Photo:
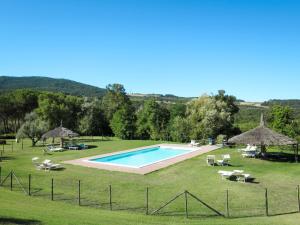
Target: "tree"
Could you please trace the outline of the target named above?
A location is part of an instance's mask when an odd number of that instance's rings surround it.
[[[170,117],[170,112],[163,106],[159,104],[154,100],[156,99],[152,99],[145,101],[143,106],[141,110],[138,112],[137,121],[137,134],[142,138],[150,138],[156,140],[162,139],[166,139],[168,135],[168,125]]]
[[[124,86],[120,84],[111,84],[106,87],[106,93],[104,97],[103,98],[103,109],[104,109],[107,120],[110,121],[113,117],[114,113],[120,109],[123,106],[127,104],[130,104],[131,106],[131,102],[129,98],[126,93]]]
[[[109,125],[105,117],[103,110],[101,106],[101,101],[98,99],[94,99],[90,101],[89,99],[85,99],[84,103],[82,105],[82,113],[83,115],[79,123],[79,130],[82,134],[89,135],[103,135],[108,133],[109,129]]]
[[[110,123],[110,125],[114,134],[118,137],[122,139],[132,139],[134,135],[135,129],[135,125],[136,117],[134,113],[134,108],[129,105],[125,105],[122,107],[114,113],[113,117]]]
[[[174,104],[170,104],[170,106],[168,108],[170,112],[170,120],[172,120],[177,117],[179,116],[181,117],[185,117],[186,111],[186,104],[180,103],[176,103]]]
[[[42,135],[46,132],[48,128],[48,124],[40,119],[35,112],[31,112],[25,116],[25,121],[24,123],[18,131],[17,134],[17,138],[30,138],[32,142],[32,146],[35,146],[37,142],[41,139]]]
[[[192,101],[188,104],[187,111],[188,118],[192,124],[191,133],[191,138],[196,139],[205,139],[209,137],[217,137],[217,135],[222,134],[229,136],[236,129],[233,127],[234,119],[234,114],[238,112],[238,107],[235,105],[233,96],[226,96],[225,92],[220,91],[218,95],[214,96],[203,95],[197,99]]]
[[[33,110],[39,106],[37,101],[39,92],[25,89],[20,89],[12,92],[4,93],[0,95],[0,121],[2,121],[4,133],[12,132],[16,132],[20,127],[24,119],[25,115]]]
[[[299,132],[298,125],[294,117],[294,114],[293,109],[288,106],[274,105],[270,108],[268,119],[268,120],[272,128],[277,131],[288,136],[292,137],[296,137]]]
[[[170,134],[173,141],[180,142],[187,142],[191,139],[190,138],[191,125],[188,119],[178,116],[173,119],[171,124],[170,127]]]
[[[53,93],[44,93],[39,96],[39,107],[36,111],[41,118],[49,123],[50,129],[59,126],[63,121],[63,126],[67,127],[70,129],[77,130],[78,123],[81,113],[81,107],[83,99],[79,97],[67,95],[60,93],[55,94]]]

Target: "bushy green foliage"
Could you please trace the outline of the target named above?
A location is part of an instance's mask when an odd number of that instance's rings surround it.
[[[82,116],[79,123],[79,130],[81,134],[88,135],[102,135],[106,134],[110,131],[108,122],[105,117],[103,107],[102,109],[101,101],[98,99],[94,99],[90,100],[86,98],[83,103],[82,106]]]
[[[217,144],[222,144],[224,140],[227,140],[227,136],[222,134],[219,134],[216,139]]]
[[[24,119],[25,115],[30,112],[38,106],[38,92],[33,91],[29,90],[16,90],[18,91],[3,93],[0,97],[0,120],[3,126],[2,129],[3,133],[16,132],[19,128]]]
[[[248,106],[240,105],[239,108],[239,113],[235,114],[235,118],[234,122],[235,126],[239,127],[240,128],[242,132],[252,129],[258,126],[260,122],[260,118],[262,113],[266,113],[268,109],[267,108],[252,106]]]
[[[48,128],[48,124],[44,121],[41,120],[35,112],[31,112],[25,116],[25,121],[21,127],[18,131],[17,136],[18,139],[23,138],[30,138],[32,142],[32,146],[35,146],[37,142],[41,139],[42,135],[46,132]]]
[[[154,140],[166,139],[168,135],[168,125],[170,117],[170,113],[169,112],[166,108],[155,101],[155,99],[151,99],[146,101],[145,101],[142,107],[139,111],[137,115],[137,135],[140,137],[145,139],[150,138]]]
[[[27,90],[18,90],[0,94],[0,133],[16,133],[24,121],[25,114],[33,111],[37,112],[38,116],[49,123],[49,129],[60,125],[62,120],[63,126],[86,135],[110,135],[114,134],[122,138],[135,138],[162,140],[171,140],[185,142],[190,139],[205,140],[209,137],[216,137],[220,134],[231,136],[240,132],[240,130],[245,131],[255,127],[259,124],[259,119],[262,112],[267,112],[268,107],[261,107],[240,105],[236,105],[236,100],[234,96],[226,95],[224,91],[219,91],[218,94],[210,96],[203,96],[186,104],[178,102],[171,102],[161,101],[156,98],[151,98],[146,101],[132,102],[130,97],[126,93],[125,88],[120,84],[112,84],[107,86],[106,94],[103,99],[97,98],[85,98],[59,93],[55,93]],[[290,114],[293,122],[281,121],[279,125],[269,125],[273,128],[285,134],[293,137],[298,135],[298,129],[299,125],[296,111],[294,107]],[[134,115],[138,118],[134,126],[128,125],[132,123]],[[129,110],[132,115],[127,115]],[[283,129],[281,124],[285,124]],[[130,130],[125,132],[125,128]]]
[[[60,125],[62,121],[64,127],[76,130],[78,124],[79,118],[81,111],[81,106],[84,99],[77,97],[60,93],[55,94],[53,93],[42,93],[39,97],[39,106],[37,110],[36,110],[38,114],[41,118],[49,123],[50,128],[54,128]]]
[[[191,125],[189,120],[180,116],[178,116],[173,119],[171,124],[170,127],[170,135],[173,141],[180,142],[189,142],[190,140]]]
[[[268,115],[269,115],[268,121],[273,129],[283,134],[287,135],[291,137],[296,137],[299,133],[298,123],[295,120],[293,110],[289,106],[273,105],[270,110]]]
[[[209,137],[215,137],[220,134],[231,135],[235,129],[234,129],[233,125],[234,119],[234,114],[238,112],[238,108],[235,104],[235,97],[226,95],[224,91],[219,91],[218,95],[212,96],[204,95],[195,100],[191,101],[188,105],[187,112],[191,125],[191,139],[205,139]]]
[[[127,104],[122,107],[115,112],[111,121],[110,120],[110,125],[114,134],[118,137],[122,139],[131,139],[134,137],[136,117],[134,113],[134,108],[130,105]]]
[[[131,102],[129,98],[126,93],[124,86],[120,84],[109,84],[106,89],[106,93],[104,97],[103,98],[103,107],[105,110],[105,114],[108,121],[110,121],[113,117],[114,113],[120,109],[122,107],[127,104],[130,104],[131,106]]]
[[[170,111],[170,120],[172,120],[177,117],[179,116],[181,117],[185,117],[186,111],[186,104],[178,103],[174,103],[176,104],[172,104],[168,106],[168,110]]]

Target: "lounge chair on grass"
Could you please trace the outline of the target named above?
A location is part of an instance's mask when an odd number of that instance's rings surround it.
[[[227,171],[223,171],[221,170],[217,172],[221,175],[222,179],[231,179],[235,178],[239,175],[243,173],[243,171],[241,170]]]
[[[45,154],[49,154],[53,152],[59,152],[64,151],[64,148],[52,146],[53,145],[48,145],[50,146],[45,146],[47,147],[43,149],[44,153]]]
[[[244,173],[244,171],[242,170],[225,171],[223,171],[221,170],[217,172],[221,175],[222,179],[234,180],[237,181],[246,182],[250,180],[251,179],[253,179],[250,174]]]
[[[40,166],[42,168],[40,169],[49,170],[47,171],[52,170],[56,170],[61,169],[64,167],[60,164],[56,164],[51,162],[51,160],[44,160]]]
[[[193,147],[197,147],[201,144],[195,141],[197,140],[191,140],[190,144],[188,145]]]
[[[226,155],[222,155],[222,159],[221,160],[217,160],[217,164],[221,166],[228,166],[229,164],[229,162],[231,158],[229,154],[224,154]]]
[[[237,176],[237,181],[244,182],[244,183],[253,178],[251,176],[250,174],[246,174],[242,173],[242,174]]]
[[[48,147],[47,145],[47,149],[51,152],[62,151],[65,149],[63,148],[50,145]]]
[[[82,144],[80,144],[78,145],[81,150],[88,149],[88,145]]]
[[[206,161],[207,161],[207,165],[214,166],[215,164],[215,155],[208,155]]]
[[[39,158],[38,157],[34,157],[33,159],[32,157],[32,161],[34,165],[35,165],[38,170],[54,170],[61,169],[64,167],[60,164],[56,164],[51,162],[51,160],[47,159],[40,163],[38,161]]]
[[[242,153],[242,157],[245,158],[255,158],[257,154],[256,151],[247,151],[249,152]]]
[[[217,172],[221,175],[222,179],[231,179],[235,178],[243,172],[244,171],[237,171],[239,170],[231,171],[223,171],[221,170]]]
[[[238,152],[243,152],[251,149],[252,146],[249,144],[247,144],[246,148],[238,149]]]

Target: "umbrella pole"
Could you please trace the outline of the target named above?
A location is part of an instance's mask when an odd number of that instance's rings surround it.
[[[298,151],[299,147],[298,149],[299,145],[297,142],[295,153],[295,162],[298,163]]]
[[[266,146],[263,144],[261,144],[261,157],[264,158],[266,157]]]

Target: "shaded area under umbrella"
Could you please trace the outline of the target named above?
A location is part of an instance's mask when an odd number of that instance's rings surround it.
[[[294,147],[295,159],[297,163],[298,161],[298,142],[295,140],[282,134],[276,132],[265,126],[264,118],[262,113],[261,118],[260,126],[257,127],[241,134],[233,137],[228,140],[229,143],[240,144],[247,144],[261,146],[262,153],[264,153],[266,149],[266,146],[281,146],[290,145]]]
[[[61,126],[54,129],[47,132],[48,133],[43,134],[42,139],[55,138],[60,138],[60,146],[63,147],[64,138],[71,138],[79,136],[77,133],[64,127]]]

